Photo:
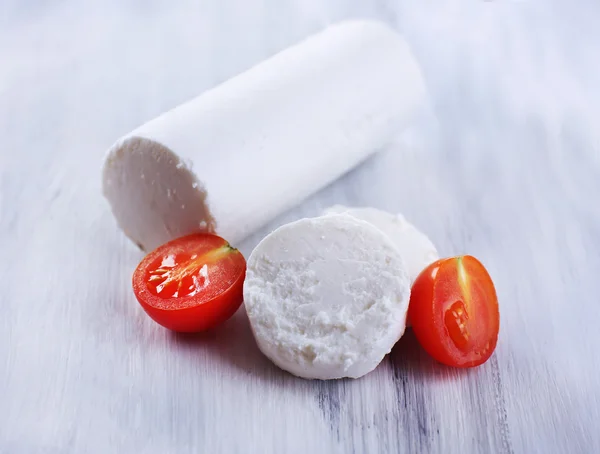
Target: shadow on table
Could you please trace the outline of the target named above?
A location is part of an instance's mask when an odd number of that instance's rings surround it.
[[[404,335],[393,348],[388,357],[396,379],[412,378],[416,376],[423,380],[429,381],[450,380],[470,373],[469,369],[453,368],[439,363],[426,353],[420,345],[412,329],[407,329]]]
[[[271,383],[284,384],[288,382],[308,382],[283,371],[277,367],[260,352],[253,336],[245,310],[243,306],[232,318],[216,329],[201,333],[188,334],[178,333],[171,333],[172,340],[179,347],[196,350],[199,356],[210,359],[211,363],[216,364],[220,363],[233,368],[239,373],[260,381]],[[388,356],[395,380],[412,380],[416,378],[427,381],[450,380],[469,374],[470,370],[449,367],[441,364],[432,359],[420,346],[412,330],[408,328],[404,335],[394,347]],[[354,380],[348,379],[335,381],[341,383]],[[369,374],[361,380],[368,379]]]
[[[177,345],[198,350],[198,353],[209,357],[216,363],[221,363],[234,368],[238,373],[247,375],[258,380],[279,383],[283,381],[297,379],[278,368],[267,359],[260,351],[253,336],[245,310],[243,305],[233,317],[216,329],[201,333],[186,334],[182,333],[171,333],[172,339]]]

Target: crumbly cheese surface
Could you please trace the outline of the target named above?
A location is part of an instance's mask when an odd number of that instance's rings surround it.
[[[324,214],[341,213],[345,213],[362,220],[367,221],[387,235],[399,250],[404,259],[410,280],[412,284],[423,269],[439,258],[438,250],[427,236],[404,218],[401,214],[393,214],[373,208],[365,207],[351,208],[340,205],[335,205],[325,210]]]
[[[345,214],[338,214],[309,219],[304,219],[282,226],[266,237],[255,249],[249,258],[244,290],[245,305],[256,340],[262,352],[281,368],[301,377],[323,379],[350,377],[357,378],[373,370],[403,334],[410,295],[410,283],[402,257],[388,237],[370,224]]]

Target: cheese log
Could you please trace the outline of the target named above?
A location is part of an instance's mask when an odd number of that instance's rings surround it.
[[[382,23],[370,21],[348,21],[331,26],[184,104],[143,125],[115,143],[108,152],[103,169],[103,192],[120,227],[142,249],[148,251],[176,237],[199,231],[215,232],[235,244],[259,227],[337,178],[385,145],[406,127],[425,104],[425,90],[418,66],[402,38]]]
[[[403,334],[410,295],[410,282],[400,253],[388,237],[373,225],[346,214],[336,214],[309,219],[304,219],[282,226],[262,240],[249,257],[244,288],[244,302],[254,335],[262,352],[281,368],[301,377],[319,379],[332,379],[345,377],[358,378],[373,370]]]

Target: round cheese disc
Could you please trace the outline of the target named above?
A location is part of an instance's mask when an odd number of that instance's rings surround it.
[[[261,351],[279,367],[303,378],[330,379],[346,377],[358,378],[373,370],[403,334],[410,295],[410,283],[403,259],[397,248],[386,235],[369,223],[346,214],[338,214],[300,220],[280,227],[262,240],[249,257],[244,288],[245,306],[255,338]]]

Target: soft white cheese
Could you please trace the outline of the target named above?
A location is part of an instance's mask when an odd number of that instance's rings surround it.
[[[145,124],[118,141],[108,152],[103,171],[103,192],[119,225],[130,238],[145,250],[150,250],[173,238],[197,231],[215,232],[235,244],[259,227],[340,176],[401,133],[426,104],[426,94],[419,68],[404,40],[387,26],[373,21],[359,20],[339,23],[289,48],[181,106]]]
[[[347,207],[340,205],[335,205],[325,210],[323,214],[340,213],[345,213],[370,223],[379,229],[389,237],[399,250],[405,262],[409,278],[412,284],[421,272],[423,270],[433,262],[440,258],[435,246],[427,236],[404,218],[401,214],[393,214],[373,208],[363,207]]]
[[[282,226],[262,240],[249,257],[244,290],[245,305],[255,338],[261,351],[279,367],[301,377],[323,379],[348,377],[357,378],[373,370],[403,334],[410,295],[410,282],[400,253],[388,237],[370,224],[345,214],[301,220]]]

